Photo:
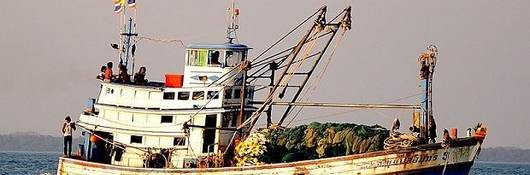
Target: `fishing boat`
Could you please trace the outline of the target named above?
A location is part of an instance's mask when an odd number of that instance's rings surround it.
[[[321,78],[314,75],[325,59],[330,59],[351,27],[351,7],[346,8],[330,20],[326,17],[327,7],[323,6],[263,52],[250,56],[251,47],[237,42],[236,31],[239,27],[238,22],[239,10],[233,0],[228,10],[227,42],[215,44],[196,43],[185,46],[184,74],[166,74],[163,82],[150,81],[142,83],[130,82],[101,81],[98,97],[89,100],[86,110],[80,115],[76,125],[82,129],[82,142],[77,156],[59,158],[57,174],[82,174],[101,175],[106,174],[164,175],[190,174],[194,175],[233,174],[309,175],[326,174],[468,174],[479,153],[486,134],[486,128],[480,125],[469,131],[466,137],[457,138],[455,132],[445,131],[442,139],[436,141],[432,131],[434,120],[432,110],[432,82],[438,51],[435,46],[431,46],[419,57],[421,94],[417,104],[352,104],[303,101],[308,85]],[[414,119],[409,134],[383,129],[388,134],[384,140],[384,148],[335,156],[321,156],[311,159],[270,163],[256,162],[248,164],[238,158],[242,143],[255,135],[260,129],[255,127],[259,117],[266,116],[266,128],[282,128],[287,118],[291,117],[304,107],[378,109],[395,109],[410,110]],[[132,75],[135,71],[135,44],[142,37],[136,33],[135,15],[127,15],[127,3],[117,2],[115,7],[127,21],[121,32],[120,43],[113,46],[119,54],[119,66]],[[291,34],[308,26],[294,46],[290,46],[275,53],[269,53]],[[274,151],[265,151],[257,154],[282,154]],[[278,140],[267,140],[270,145]],[[278,122],[272,121],[279,116]]]

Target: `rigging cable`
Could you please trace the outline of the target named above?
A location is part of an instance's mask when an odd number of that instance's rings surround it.
[[[328,60],[323,68],[323,69],[317,76],[315,80],[311,82],[309,87],[304,93],[302,96],[302,98],[306,98],[306,96],[308,93],[309,92],[314,92],[321,81],[324,75],[327,70],[332,59],[336,51],[336,50],[341,43],[343,38],[344,38],[346,31],[345,29],[344,29],[339,37],[333,48],[331,53],[326,60]],[[302,105],[292,119],[290,120],[286,126],[287,128],[295,118],[297,118],[304,107]],[[333,21],[336,17],[332,20]]]
[[[288,69],[289,71],[289,67],[287,67],[285,71],[284,69],[284,74],[275,86],[276,90],[281,84],[288,83],[294,74],[294,72],[287,72]],[[257,119],[261,113],[255,112],[244,122],[239,126],[238,125],[238,129],[240,129],[251,122],[254,124]],[[277,92],[278,91],[273,91],[273,92],[269,94],[265,101],[266,103],[265,103],[256,111],[263,111],[266,104],[272,100]],[[320,31],[318,30],[316,32],[312,30],[308,34],[308,38],[313,38]],[[300,68],[300,64],[297,64],[294,69],[298,70]],[[297,58],[293,57],[290,63],[293,64],[292,62]],[[302,43],[302,48],[304,44],[306,43]],[[303,41],[302,41],[300,42],[305,42]]]
[[[308,120],[321,118],[324,117],[329,117],[336,116],[344,114],[359,111],[364,110],[366,109],[352,109],[354,110],[350,110],[339,112],[328,114],[318,116],[314,117],[307,118],[296,120],[293,121],[295,122],[304,121]],[[393,100],[385,102],[386,103],[393,103],[401,101],[409,98],[416,97],[423,94],[424,93],[417,93],[415,94],[403,97]]]
[[[310,16],[303,21],[290,31],[281,38],[274,43],[261,53],[255,58],[252,60],[250,61],[252,62],[256,60],[266,53],[271,49],[276,46],[276,45],[287,37],[295,31],[304,24],[311,19],[320,12],[321,12],[322,8],[325,8],[325,6],[320,8],[316,11]]]

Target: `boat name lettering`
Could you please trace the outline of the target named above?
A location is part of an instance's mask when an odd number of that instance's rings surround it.
[[[388,158],[376,160],[364,163],[361,163],[364,165],[361,165],[361,169],[371,169],[381,167],[385,167],[404,164],[419,163],[423,163],[432,161],[436,161],[438,159],[438,155],[411,155],[407,156],[405,155],[399,156],[398,154],[398,157],[394,158]]]
[[[106,94],[113,94],[114,90],[115,89],[109,88],[107,86],[106,90]]]

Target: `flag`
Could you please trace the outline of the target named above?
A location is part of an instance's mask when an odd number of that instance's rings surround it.
[[[136,0],[128,0],[128,4],[129,8],[135,8],[136,6]]]
[[[120,13],[123,9],[124,3],[125,5],[125,0],[113,0],[114,2],[114,12],[116,13]]]

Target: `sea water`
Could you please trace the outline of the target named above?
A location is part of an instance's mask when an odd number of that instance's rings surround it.
[[[58,157],[61,156],[61,153],[32,152],[0,152],[0,175],[49,175],[56,174]],[[530,163],[526,164],[516,163],[503,163],[481,162],[476,162],[472,168],[470,175],[509,175],[513,174],[518,175],[530,175]]]

